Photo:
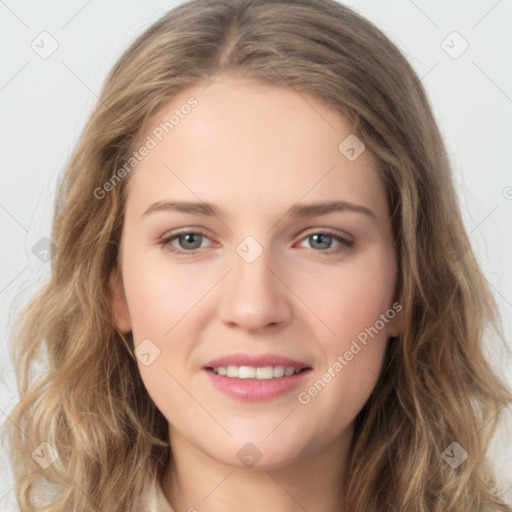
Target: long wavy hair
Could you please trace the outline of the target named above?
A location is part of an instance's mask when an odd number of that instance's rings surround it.
[[[127,164],[150,118],[174,96],[191,85],[208,84],[222,73],[277,87],[291,87],[299,94],[310,94],[350,120],[357,135],[377,158],[390,209],[399,270],[397,294],[403,307],[403,334],[388,345],[384,365],[373,393],[356,418],[345,501],[350,512],[441,512],[512,511],[497,495],[495,475],[487,453],[502,410],[512,400],[512,395],[485,358],[484,343],[491,335],[503,342],[497,308],[474,255],[462,222],[447,153],[421,81],[395,45],[369,21],[334,0],[192,0],[171,10],[134,41],[108,74],[98,102],[59,180],[51,238],[55,245],[49,281],[17,315],[11,336],[11,355],[16,367],[20,398],[4,425],[20,510],[56,512],[82,511],[141,512],[152,479],[161,475],[172,455],[168,439],[168,422],[150,398],[139,375],[131,333],[124,334],[116,328],[108,279],[117,268],[128,174],[99,199],[97,191]],[[455,441],[469,454],[463,463],[453,468],[442,454]],[[54,461],[43,468],[37,456]]]

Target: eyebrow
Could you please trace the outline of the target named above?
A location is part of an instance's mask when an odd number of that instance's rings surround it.
[[[364,206],[344,201],[327,201],[301,205],[293,205],[284,216],[289,215],[295,218],[302,218],[323,215],[336,212],[352,212],[364,214],[376,220],[376,215],[368,208]],[[148,209],[142,214],[143,217],[158,212],[177,212],[207,216],[215,216],[220,217],[221,213],[219,209],[211,203],[201,202],[169,201],[159,201],[150,205]]]

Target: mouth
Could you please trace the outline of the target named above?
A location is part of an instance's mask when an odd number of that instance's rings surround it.
[[[202,368],[214,388],[231,397],[244,401],[253,402],[273,399],[285,394],[303,382],[307,375],[313,371],[312,367],[304,363],[280,356],[272,355],[255,356],[238,354],[217,359],[208,363]]]
[[[207,382],[216,390],[232,398],[247,402],[259,402],[287,395],[291,391],[300,384],[304,385],[308,375],[313,371],[313,367],[306,363],[275,354],[247,354],[239,353],[225,356],[208,362],[201,368],[207,378]]]
[[[233,365],[228,366],[206,367],[206,370],[210,371],[217,375],[235,379],[273,380],[272,379],[286,378],[309,370],[312,368],[306,367],[300,367],[279,365],[271,366],[257,366],[259,367],[244,365],[241,366]]]

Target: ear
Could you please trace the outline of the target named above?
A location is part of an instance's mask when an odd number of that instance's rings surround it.
[[[115,266],[109,277],[109,287],[111,295],[112,307],[116,326],[120,332],[126,333],[132,330],[131,322],[123,284],[119,269]]]

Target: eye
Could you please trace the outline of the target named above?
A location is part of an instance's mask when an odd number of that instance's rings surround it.
[[[159,241],[159,244],[165,249],[178,255],[189,255],[198,253],[203,248],[207,246],[206,241],[210,239],[205,233],[198,231],[182,231],[168,236]],[[354,245],[354,240],[348,235],[342,235],[326,230],[311,232],[306,236],[302,238],[301,244],[306,241],[310,244],[310,248],[322,254],[328,255],[341,253]]]
[[[312,232],[302,239],[303,242],[307,240],[311,248],[325,254],[336,254],[348,249],[354,245],[354,240],[347,235],[345,236],[328,231],[319,231],[315,232]],[[336,245],[332,246],[334,242]]]
[[[200,248],[204,247],[203,242],[209,238],[203,232],[185,231],[184,232],[176,233],[163,239],[159,242],[162,247],[171,252],[179,254],[195,254]]]

